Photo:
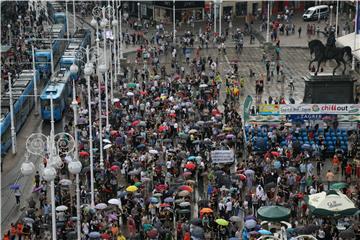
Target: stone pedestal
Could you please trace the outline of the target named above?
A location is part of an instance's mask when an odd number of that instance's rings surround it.
[[[329,73],[320,73],[316,76],[311,72],[308,76],[304,77],[305,83],[305,91],[304,96],[303,103],[313,103],[322,104],[331,103],[346,104],[350,104],[354,103],[354,83],[353,79],[351,75],[333,75]]]

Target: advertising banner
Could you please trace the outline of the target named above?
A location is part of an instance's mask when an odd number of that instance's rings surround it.
[[[234,161],[234,152],[231,150],[214,150],[216,151],[211,151],[211,157],[212,163],[230,163]]]
[[[325,114],[346,115],[353,115],[360,114],[360,104],[277,104],[279,105],[271,104],[261,104],[259,107],[259,115],[277,115],[279,114],[284,115],[319,114]]]

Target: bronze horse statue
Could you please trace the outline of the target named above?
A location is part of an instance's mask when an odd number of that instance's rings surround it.
[[[334,59],[337,63],[337,65],[333,70],[333,75],[335,75],[336,70],[340,65],[342,62],[344,66],[344,68],[342,73],[344,76],[346,68],[346,64],[347,62],[352,60],[352,52],[350,47],[348,46],[340,48],[341,47],[329,47],[324,45],[321,41],[316,39],[316,40],[309,41],[308,46],[310,50],[310,55],[315,54],[315,58],[310,61],[309,66],[309,70],[310,68],[312,63],[316,61],[318,62],[317,69],[314,75],[317,75],[320,66],[322,62],[327,62],[325,61]],[[346,62],[344,58],[345,53],[347,55],[348,59]]]

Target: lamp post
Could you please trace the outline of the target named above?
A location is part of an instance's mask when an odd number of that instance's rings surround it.
[[[65,0],[65,6],[66,22],[67,37],[67,41],[69,42],[70,36],[69,31],[70,33],[69,29],[69,25],[68,14],[68,0]]]
[[[214,4],[214,35],[217,31],[216,23],[217,19],[216,21],[217,17],[217,15],[216,11],[217,13],[216,9],[217,11],[216,7],[217,9],[216,5],[215,0],[213,6]]]
[[[321,16],[320,9],[316,10],[318,11],[318,22],[322,21],[321,20]],[[321,4],[321,0],[319,0],[319,7]]]
[[[38,96],[37,93],[38,92],[37,87],[36,69],[35,60],[35,53],[34,46],[32,43],[32,65],[34,76],[34,89],[35,105],[35,115],[39,115]]]
[[[74,29],[73,30],[74,35],[76,31],[76,13],[75,0],[73,0],[73,27]]]
[[[266,42],[269,42],[270,28],[270,0],[268,0],[267,9],[267,27],[266,38]]]
[[[358,3],[356,2],[355,20],[355,24],[354,37],[354,50],[358,49],[357,48],[357,37],[358,31],[357,27],[358,21],[358,11],[359,11],[358,7]],[[355,68],[355,58],[353,53],[352,60],[352,69],[354,72]]]
[[[175,4],[175,0],[173,0],[173,42],[175,45],[176,41],[176,26],[175,11],[175,6],[176,8]]]
[[[13,100],[12,83],[11,74],[9,71],[8,75],[9,87],[9,99],[10,107],[11,125],[11,130],[12,148],[12,153],[15,154],[16,154],[16,135],[15,126],[14,105]]]
[[[9,32],[9,45],[12,46],[12,39],[11,26],[10,24],[7,25]]]
[[[337,39],[338,35],[337,37],[338,33],[338,16],[339,4],[339,0],[337,0],[336,3],[336,14],[335,19],[336,17],[335,22],[336,20],[335,27],[335,36]]]
[[[332,15],[333,5],[331,5],[330,8],[330,28],[332,28]]]
[[[137,2],[138,10],[138,21],[140,21],[140,2]]]
[[[219,5],[219,34],[221,37],[222,33],[222,0],[217,0]]]

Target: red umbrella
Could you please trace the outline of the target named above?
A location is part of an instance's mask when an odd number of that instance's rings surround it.
[[[176,117],[176,113],[170,113],[169,115],[170,117],[174,117],[175,118]]]
[[[192,173],[190,172],[184,172],[183,175],[184,176],[186,177],[192,175]]]
[[[162,192],[166,190],[168,186],[165,184],[158,184],[160,185],[156,185],[155,188],[157,192]]]
[[[190,186],[184,185],[182,186],[181,187],[180,185],[179,190],[184,191],[184,190],[189,192],[193,192],[193,190]]]
[[[110,170],[112,171],[116,171],[120,169],[120,167],[116,165],[112,165],[114,166],[111,166]]]
[[[116,130],[113,130],[109,133],[113,136],[118,136],[119,134],[120,133]]]
[[[185,165],[185,168],[192,170],[194,170],[196,167],[196,165],[192,163],[189,163]]]
[[[281,153],[274,151],[270,153],[274,156],[277,157],[281,156],[280,155],[280,154]]]
[[[168,207],[172,206],[168,203],[164,203],[160,204],[160,207]]]
[[[246,180],[246,176],[243,174],[239,174],[239,177],[241,181],[242,181]]]
[[[135,120],[137,121],[132,122],[131,126],[135,127],[136,126],[142,121],[138,120]]]
[[[140,93],[139,91],[140,95],[147,95],[147,92],[145,91],[140,91]]]
[[[158,231],[154,228],[153,229],[149,231],[146,233],[149,238],[154,238],[158,235]]]
[[[218,111],[220,110],[214,109],[213,109],[211,113],[212,115],[213,116],[220,115],[222,114]]]
[[[107,233],[103,233],[99,236],[103,239],[111,239],[111,236]]]
[[[163,132],[168,130],[168,127],[163,125],[161,125],[158,129],[159,132]]]
[[[88,157],[89,155],[89,153],[84,151],[80,151],[82,152],[79,152],[79,156],[82,157]]]

